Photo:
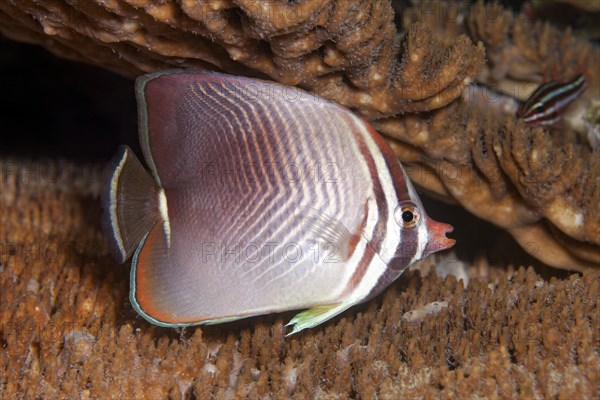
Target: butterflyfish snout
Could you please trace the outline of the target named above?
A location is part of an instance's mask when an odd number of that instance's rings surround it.
[[[103,196],[105,232],[120,263],[132,256],[130,299],[137,312],[153,324],[170,327],[220,323],[257,315],[304,308],[289,323],[292,333],[315,326],[380,293],[416,260],[454,243],[445,236],[450,226],[429,220],[410,181],[389,147],[369,124],[345,108],[319,98],[310,93],[269,82],[211,72],[172,70],[143,75],[136,82],[141,146],[147,171],[129,148],[123,145],[109,166]]]

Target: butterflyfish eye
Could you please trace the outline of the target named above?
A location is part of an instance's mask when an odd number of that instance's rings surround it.
[[[414,218],[414,214],[409,210],[405,210],[407,211],[403,211],[402,216],[402,220],[406,223],[410,223],[412,222]]]
[[[414,203],[410,202],[404,202],[399,205],[396,209],[395,214],[395,220],[402,228],[406,229],[410,229],[415,227],[419,224],[421,217],[420,212],[418,208]]]

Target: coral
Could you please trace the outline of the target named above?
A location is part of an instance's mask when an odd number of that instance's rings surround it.
[[[438,2],[432,9],[432,2],[417,2],[411,12],[409,22],[420,22],[446,35],[467,33],[474,40],[480,40],[485,44],[488,61],[476,77],[479,85],[463,92],[464,104],[454,104],[434,112],[433,117],[375,122],[378,130],[415,145],[413,133],[417,129],[419,139],[428,138],[416,144],[426,152],[426,164],[437,173],[440,182],[433,182],[430,172],[424,185],[444,195],[448,192],[471,212],[508,230],[533,255],[551,265],[566,267],[594,267],[600,262],[600,217],[597,207],[600,202],[600,161],[592,149],[596,148],[597,134],[593,120],[594,105],[600,100],[600,73],[594,66],[600,62],[600,49],[572,36],[569,31],[562,33],[548,24],[531,23],[523,16],[516,16],[495,3],[485,4],[479,0],[469,11]],[[571,108],[560,131],[549,131],[529,128],[514,120],[515,99],[524,99],[554,70],[568,77],[583,72],[590,86]],[[462,166],[462,178],[444,179]],[[439,162],[441,154],[453,161],[451,166]],[[440,19],[440,15],[457,17]],[[452,148],[446,144],[452,139]]]
[[[61,56],[94,63],[132,77],[142,72],[171,67],[220,69],[227,72],[266,78],[301,87],[338,102],[365,116],[387,137],[401,161],[406,163],[418,184],[428,191],[460,204],[473,213],[506,229],[532,254],[550,264],[564,268],[599,267],[600,223],[596,208],[600,201],[597,159],[579,135],[587,136],[591,124],[581,123],[581,117],[565,117],[567,128],[558,133],[529,128],[490,105],[457,101],[476,77],[479,84],[515,98],[525,98],[549,71],[556,70],[568,77],[584,69],[591,87],[572,108],[576,111],[586,110],[599,97],[600,74],[593,67],[600,62],[600,50],[589,43],[545,24],[518,17],[496,4],[475,3],[469,11],[455,2],[418,1],[399,18],[407,24],[405,34],[397,34],[391,6],[387,1],[258,1],[254,0],[172,1],[121,0],[81,2],[11,0],[0,3],[0,31],[11,38],[42,44]],[[484,50],[489,61],[484,64]]]
[[[490,270],[486,279],[472,277],[466,287],[452,276],[442,279],[433,274],[422,277],[415,271],[408,272],[381,296],[319,327],[285,339],[285,325],[291,314],[266,316],[229,324],[176,331],[150,325],[132,310],[127,299],[127,267],[116,268],[105,244],[97,222],[100,211],[98,199],[100,169],[98,165],[76,166],[62,162],[45,164],[3,159],[0,189],[0,342],[0,392],[3,398],[291,398],[295,399],[362,398],[597,398],[599,387],[600,278],[597,271],[543,278],[532,269]]]
[[[399,139],[392,145],[399,157],[410,161],[407,165],[412,180],[438,194],[452,197],[473,213],[506,229],[534,256],[551,265],[580,265],[591,267],[600,261],[597,246],[594,241],[600,236],[597,205],[600,197],[598,178],[600,174],[600,159],[572,144],[554,145],[545,131],[529,128],[513,119],[494,119],[473,109],[468,109],[465,104],[457,103],[434,114],[432,120],[424,121],[418,117],[401,120],[393,118],[374,122],[377,129]],[[419,145],[426,153],[414,155],[414,149],[403,142],[415,131],[419,133]],[[590,261],[575,260],[573,254]],[[421,168],[419,163],[428,165],[430,169]],[[587,202],[588,206],[582,207],[578,201]],[[569,241],[559,240],[564,236],[570,237]],[[553,226],[566,233],[560,234]],[[588,221],[582,227],[579,221]],[[458,132],[450,136],[446,132]]]
[[[415,25],[403,40],[397,37],[390,5],[385,2],[308,1],[291,3],[275,1],[211,1],[207,2],[183,1],[180,6],[174,2],[156,3],[132,0],[119,2],[92,2],[71,7],[63,2],[50,2],[34,5],[20,1],[9,1],[0,5],[6,22],[0,29],[4,34],[21,40],[40,41],[59,55],[111,66],[115,70],[130,76],[162,68],[173,67],[218,68],[228,72],[264,76],[286,84],[297,85],[339,102],[368,116],[427,110],[441,107],[455,99],[470,82],[483,60],[483,48],[473,46],[467,38],[459,38],[450,49],[435,42],[425,26]],[[399,52],[411,54],[399,61]],[[19,22],[28,22],[16,30]]]

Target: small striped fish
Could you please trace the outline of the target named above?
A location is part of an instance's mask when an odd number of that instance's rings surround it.
[[[528,99],[521,104],[517,112],[517,117],[522,118],[527,125],[537,127],[545,127],[552,126],[559,122],[565,109],[573,101],[583,93],[587,89],[588,85],[583,75],[579,75],[568,82],[564,83],[553,81],[540,85],[532,94]]]
[[[123,146],[109,165],[103,201],[105,212],[103,226],[120,263],[132,256],[130,299],[136,311],[153,324],[170,327],[220,323],[257,315],[306,308],[291,320],[291,334],[317,325],[374,296],[391,284],[410,264],[434,252],[448,248],[455,242],[445,236],[453,227],[430,219],[403,169],[386,143],[366,122],[344,108],[296,89],[261,81],[215,73],[176,70],[148,74],[137,79],[136,86],[139,114],[140,140],[149,174],[128,147]]]

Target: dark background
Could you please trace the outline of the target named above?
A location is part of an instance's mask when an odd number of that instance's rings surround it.
[[[41,47],[11,41],[0,36],[0,156],[35,158],[65,158],[75,161],[101,161],[109,159],[121,142],[137,147],[136,120],[136,106],[132,81],[94,66],[64,60],[54,56]]]

